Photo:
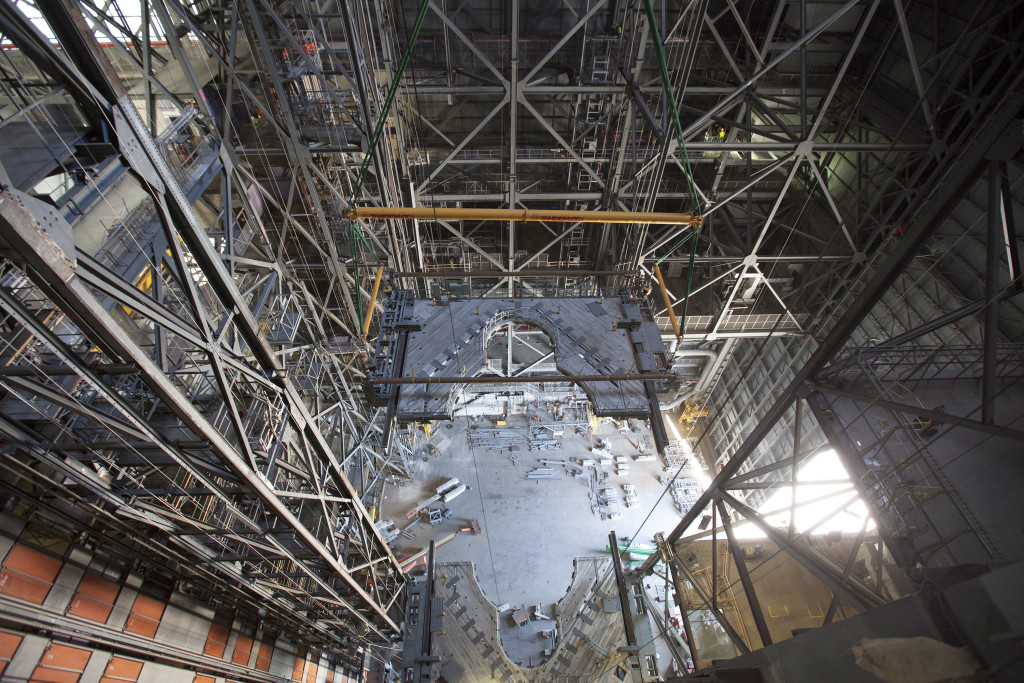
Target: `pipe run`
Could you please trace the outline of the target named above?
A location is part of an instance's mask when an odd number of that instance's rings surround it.
[[[490,376],[466,376],[420,377],[408,376],[388,378],[372,378],[367,381],[372,385],[445,384],[500,384],[523,383],[559,382],[638,381],[652,381],[676,379],[676,375],[665,373],[629,373],[621,374],[570,375],[556,374],[532,375],[510,377]]]
[[[652,224],[701,226],[703,218],[690,213],[563,210],[452,208],[409,207],[368,207],[352,207],[344,211],[345,217],[351,220],[362,219],[412,219],[425,221],[434,220],[459,220],[537,222]]]
[[[674,409],[696,393],[697,389],[706,381],[719,355],[715,350],[690,349],[678,351],[672,367],[674,371],[680,366],[679,361],[684,358],[695,357],[706,359],[701,372],[701,376],[698,382],[689,387],[681,385],[675,397],[666,402],[662,402],[660,406],[662,411]]]

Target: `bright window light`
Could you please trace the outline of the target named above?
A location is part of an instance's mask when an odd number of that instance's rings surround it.
[[[668,412],[662,412],[661,416],[664,423],[668,424],[676,441],[684,441],[676,425],[676,422]]]
[[[868,514],[867,508],[850,484],[814,484],[815,481],[849,481],[849,476],[835,452],[829,448],[801,464],[798,469],[797,482],[804,482],[797,487],[797,507],[795,524],[798,534],[811,530],[815,536],[837,531],[845,534],[858,534]],[[759,510],[774,527],[785,527],[789,524],[792,499],[792,486],[780,484],[769,496],[766,502]],[[750,522],[736,526],[736,536],[744,538],[764,538],[765,534]],[[835,512],[846,501],[851,502],[841,511]],[[869,519],[867,528],[871,530],[876,525]]]

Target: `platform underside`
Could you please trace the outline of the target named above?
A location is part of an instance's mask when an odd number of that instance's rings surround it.
[[[555,367],[571,382],[573,376],[603,374],[652,373],[661,369],[658,355],[666,353],[657,325],[647,319],[639,305],[618,297],[591,298],[497,299],[473,299],[437,304],[425,299],[414,300],[411,311],[405,315],[419,323],[420,331],[409,331],[403,367],[404,377],[451,377],[484,375],[489,372],[486,355],[487,342],[496,329],[510,322],[533,326],[545,332],[553,342]],[[650,415],[651,404],[642,381],[579,382],[579,386],[589,399],[597,416],[639,417]],[[396,412],[398,420],[450,419],[464,384],[415,384],[402,386]]]

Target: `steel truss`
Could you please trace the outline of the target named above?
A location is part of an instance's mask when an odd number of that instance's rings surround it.
[[[402,577],[366,512],[385,480],[408,475],[406,446],[390,435],[384,411],[368,409],[354,383],[367,375],[356,341],[371,297],[367,265],[435,277],[397,276],[395,285],[429,297],[432,284],[471,278],[474,297],[527,293],[590,294],[616,288],[613,272],[646,273],[660,260],[673,308],[679,313],[692,275],[684,343],[722,344],[712,428],[702,432],[724,465],[711,487],[668,540],[676,543],[698,515],[756,518],[751,502],[827,444],[824,408],[843,391],[817,375],[853,337],[859,347],[897,327],[884,312],[902,305],[943,342],[981,347],[986,411],[958,417],[958,429],[1018,437],[990,408],[999,403],[998,301],[1014,308],[1016,288],[992,283],[964,299],[955,271],[911,278],[928,235],[941,235],[981,166],[1004,160],[980,158],[1020,112],[1020,3],[980,3],[977,8],[886,0],[851,0],[838,4],[718,2],[654,3],[686,146],[676,140],[647,15],[625,3],[590,0],[528,8],[525,3],[432,2],[379,146],[368,149],[419,3],[147,0],[139,28],[128,27],[114,4],[65,0],[40,4],[65,49],[58,53],[9,2],[0,3],[0,27],[18,50],[5,50],[3,93],[13,114],[0,125],[39,155],[9,168],[4,199],[4,389],[23,411],[5,407],[2,429],[17,449],[3,465],[38,487],[52,486],[119,535],[127,518],[151,529],[146,546],[211,586],[232,585],[238,602],[266,601],[280,618],[332,642],[346,634],[388,636],[401,610]],[[690,226],[487,225],[472,221],[360,221],[354,230],[343,212],[352,205],[677,212],[691,208],[704,217],[692,272],[677,247]],[[882,510],[872,481],[854,479],[872,509],[888,552],[902,568],[937,557],[947,530],[908,539]],[[73,248],[65,232],[82,233],[124,172],[149,196],[130,207],[98,248]],[[866,608],[876,600],[849,579],[849,568],[805,558],[839,600]],[[57,213],[28,196],[43,178],[62,174],[71,190],[55,199]],[[983,309],[991,315],[986,332],[944,324]],[[992,236],[1013,226],[1005,219],[975,244],[1001,265]],[[869,402],[906,417],[894,398],[871,389]],[[5,479],[8,493],[41,499],[47,495]],[[986,545],[964,515],[962,529],[976,550]],[[920,294],[913,304],[897,300],[894,283]],[[358,195],[358,168],[371,151],[370,172]],[[923,41],[917,27],[934,24],[940,33]],[[745,391],[756,374],[768,391]],[[517,278],[547,268],[549,278]]]
[[[736,3],[697,2],[656,8],[684,125],[685,151],[673,138],[647,17],[607,2],[581,2],[572,12],[519,18],[524,11],[516,1],[499,9],[431,4],[432,15],[421,35],[420,64],[403,90],[407,145],[415,145],[409,170],[415,190],[414,204],[544,209],[665,210],[692,203],[709,219],[701,233],[696,282],[716,283],[694,294],[697,313],[712,319],[687,338],[704,342],[739,335],[728,319],[742,311],[780,315],[743,328],[744,335],[768,334],[781,321],[786,334],[807,335],[830,323],[835,299],[866,261],[894,207],[876,199],[900,190],[902,176],[929,154],[936,136],[932,103],[927,99],[888,130],[873,124],[882,106],[864,91],[852,102],[846,78],[855,60],[887,61],[892,48],[909,63],[918,95],[925,96],[912,42],[899,3],[849,1],[815,14],[815,23],[798,16],[801,8],[781,1],[763,14]],[[512,226],[497,232],[468,221],[443,225],[444,231],[414,224],[418,257],[423,261],[423,244],[442,246],[449,240],[459,259],[504,272],[533,267],[544,260],[641,269],[646,272],[686,233],[683,226],[596,227],[534,231]],[[673,307],[682,310],[685,278],[679,269],[670,273]],[[762,257],[781,255],[808,261],[794,270]],[[818,57],[808,67],[807,50],[829,53],[826,70]],[[687,188],[685,167],[693,167],[698,196]],[[433,263],[445,264],[450,254],[431,249]],[[484,248],[469,244],[466,235],[487,236]],[[560,37],[549,41],[537,37],[541,25]],[[700,257],[727,259],[714,266]],[[669,318],[656,311],[668,332]]]
[[[974,411],[978,412],[1020,384],[1021,360],[1019,345],[1002,344],[990,351],[977,344],[964,347],[897,345],[850,349],[843,356],[836,356],[888,287],[912,261],[920,247],[989,167],[986,158],[997,153],[1007,123],[1021,113],[1024,97],[1017,93],[993,98],[990,125],[964,132],[954,153],[958,163],[931,168],[938,185],[907,222],[907,234],[850,300],[854,302],[806,360],[793,362],[773,402],[758,415],[758,423],[722,463],[718,476],[665,541],[677,544],[673,567],[685,575],[689,571],[678,559],[688,542],[719,530],[686,536],[691,525],[711,506],[712,520],[720,516],[726,536],[732,536],[727,519],[736,513],[761,529],[774,543],[825,584],[835,596],[824,621],[831,622],[841,601],[856,610],[867,610],[888,598],[879,575],[873,588],[851,576],[850,568],[865,537],[862,531],[844,567],[800,541],[803,535],[781,532],[742,498],[758,482],[771,486],[794,486],[799,462],[826,445],[834,448],[843,460],[862,499],[867,502],[883,545],[897,566],[913,576],[916,567],[936,567],[998,559],[1002,553],[944,470],[948,463],[938,462],[928,450],[961,430],[1003,443],[1020,440],[1024,434],[1011,424],[1020,418],[1019,409],[1005,404],[1000,424],[929,407],[909,398],[911,389],[938,380],[981,377],[988,366],[994,375]],[[792,455],[772,458],[778,439],[777,423],[792,416]],[[754,584],[737,561],[750,609],[767,646]],[[876,432],[880,414],[892,421],[879,437],[855,442],[852,435]],[[712,607],[720,589],[716,577],[704,598]],[[803,405],[807,404],[817,423],[808,430]],[[994,262],[995,269],[1013,268],[1014,257],[1008,253],[1006,263]],[[660,558],[652,555],[641,571],[652,571]],[[996,213],[1002,206],[997,194],[988,209]],[[989,301],[998,302],[1002,293],[993,287]],[[853,497],[839,504],[837,513],[854,501]],[[936,315],[948,324],[958,317]],[[942,324],[924,326],[930,333]],[[727,620],[715,607],[716,618]],[[813,441],[801,443],[809,433]]]
[[[62,494],[82,507],[74,522],[86,533],[127,535],[120,519],[147,529],[142,544],[189,582],[211,586],[203,596],[255,616],[258,607],[321,648],[353,653],[365,644],[385,644],[399,632],[405,579],[362,501],[367,487],[378,489],[383,477],[408,474],[376,450],[382,430],[379,413],[366,410],[350,383],[358,374],[356,351],[344,334],[356,329],[353,306],[342,304],[351,278],[328,240],[294,217],[294,207],[259,182],[261,171],[239,160],[231,115],[215,114],[204,74],[215,61],[199,62],[201,38],[179,29],[195,17],[174,2],[155,0],[138,36],[88,3],[49,3],[42,11],[63,49],[60,53],[13,7],[4,5],[0,25],[44,77],[41,95],[65,88],[81,95],[69,109],[91,124],[83,139],[64,138],[46,161],[69,180],[57,208],[30,195],[36,179],[5,185],[0,204],[5,258],[0,299],[5,321],[3,359],[7,368],[2,430],[15,450],[5,455],[5,466],[18,476],[4,479],[7,501]],[[144,189],[97,248],[76,248],[119,182]],[[328,288],[299,275],[311,244],[335,272]],[[154,141],[158,113],[152,102],[159,89],[179,108],[177,121]],[[116,72],[108,56],[139,51],[132,73]],[[301,198],[306,202],[320,178],[306,157]],[[271,112],[257,93],[227,77],[226,88],[236,87]],[[170,39],[163,55],[151,47],[158,32]],[[237,37],[240,13],[228,17],[228,36]],[[115,46],[100,47],[95,31],[100,30]],[[227,64],[239,56],[233,49],[223,51]],[[247,22],[241,27],[257,35],[261,27]],[[323,201],[317,215],[326,230]]]

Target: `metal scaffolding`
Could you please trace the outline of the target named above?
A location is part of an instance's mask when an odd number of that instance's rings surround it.
[[[95,535],[170,573],[202,599],[273,617],[287,631],[354,658],[360,645],[384,646],[400,631],[406,580],[374,521],[384,485],[411,478],[410,448],[386,407],[404,384],[438,382],[400,368],[404,301],[620,296],[643,301],[672,350],[717,354],[699,381],[696,440],[717,477],[662,546],[676,586],[689,579],[741,651],[751,646],[719,607],[718,572],[706,588],[679,559],[690,525],[707,512],[737,555],[732,527],[743,518],[763,529],[834,593],[829,622],[840,604],[867,610],[890,596],[851,575],[850,565],[821,558],[799,535],[775,530],[756,510],[773,486],[792,485],[801,462],[830,447],[838,452],[877,523],[885,554],[901,568],[992,560],[1006,554],[947,469],[942,446],[967,433],[1004,445],[1022,438],[1011,403],[1019,380],[1024,323],[1014,206],[1020,185],[1022,33],[1019,2],[960,5],[895,0],[645,3],[576,0],[558,4],[260,0],[143,0],[138,18],[116,1],[64,0],[36,3],[41,19],[0,1],[0,420],[3,508],[46,517],[67,539]],[[971,380],[979,385],[979,405],[948,413],[904,387]],[[751,613],[758,616],[757,577],[740,575]],[[629,368],[615,378],[664,379],[671,374]],[[457,384],[550,379],[459,377]],[[753,622],[764,645],[772,640],[762,617]]]

